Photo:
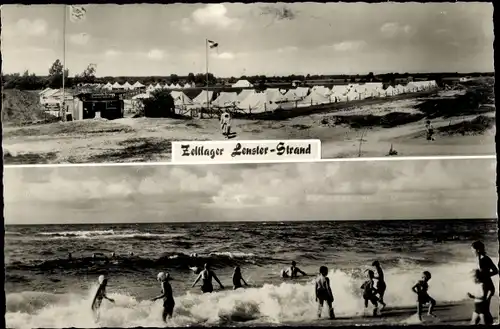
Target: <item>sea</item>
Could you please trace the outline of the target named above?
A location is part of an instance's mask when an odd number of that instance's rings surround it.
[[[374,260],[379,260],[385,272],[387,286],[386,301],[389,306],[413,306],[416,300],[411,288],[425,269],[432,274],[429,292],[439,303],[458,302],[466,299],[466,293],[473,288],[472,272],[476,264],[470,245],[475,240],[482,240],[494,262],[498,263],[498,237],[496,220],[471,219],[463,220],[451,220],[261,222],[187,223],[11,226],[5,226],[6,308],[6,325],[11,328],[42,327],[112,327],[165,326],[161,319],[162,301],[151,302],[150,299],[160,294],[160,285],[156,280],[157,272],[168,271],[172,277],[172,285],[176,304],[173,318],[167,321],[169,326],[208,325],[245,325],[310,323],[317,317],[313,282],[321,265],[327,266],[335,301],[336,316],[356,316],[364,312],[360,286],[365,279],[365,272]],[[196,275],[188,268],[201,265],[210,263],[225,287],[210,294],[201,294],[199,286],[192,288]],[[107,293],[116,303],[102,302],[100,319],[97,323],[90,308],[100,274],[107,274],[109,279]],[[280,278],[280,271],[290,265],[291,261],[297,261],[297,266],[309,275],[293,280]],[[249,287],[232,291],[231,275],[235,266],[240,266]],[[93,253],[103,253],[110,260],[92,259]]]

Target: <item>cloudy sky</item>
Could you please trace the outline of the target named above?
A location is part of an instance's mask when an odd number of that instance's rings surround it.
[[[205,71],[205,38],[219,42],[220,48],[211,52],[210,71],[219,76],[235,76],[259,74],[307,74],[366,73],[371,72],[493,71],[493,41],[492,4],[484,3],[429,3],[383,4],[301,3],[287,4],[285,16],[285,4],[244,4],[98,5],[88,5],[85,20],[75,23],[68,22],[66,32],[67,66],[72,74],[82,72],[87,63],[96,63],[98,76],[140,76],[196,73]],[[47,74],[48,68],[55,59],[62,58],[64,7],[56,5],[11,6],[2,6],[2,42],[3,70],[7,73],[29,70],[38,74]]]
[[[345,162],[216,165],[170,166],[69,167],[5,168],[4,178],[5,224],[52,223],[139,222],[277,220],[324,220],[458,218],[492,218],[496,217],[495,160],[434,160],[429,161]]]

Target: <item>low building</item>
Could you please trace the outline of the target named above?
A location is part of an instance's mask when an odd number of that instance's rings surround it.
[[[108,92],[101,93],[81,93],[74,95],[73,106],[72,112],[73,114],[73,120],[81,120],[99,117],[111,120],[125,117],[124,116],[124,108],[123,93],[117,92],[108,93]]]

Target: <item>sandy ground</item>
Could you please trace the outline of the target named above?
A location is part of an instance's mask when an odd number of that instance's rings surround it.
[[[188,140],[224,140],[217,119],[201,119],[187,120],[140,118],[124,118],[118,120],[108,121],[103,119],[56,123],[21,127],[4,127],[3,147],[11,156],[5,157],[5,164],[134,162],[147,161],[169,161],[171,156],[171,141]],[[322,158],[335,158],[358,157],[360,140],[362,135],[361,157],[378,157],[387,155],[391,145],[399,156],[466,155],[484,155],[495,154],[495,128],[481,135],[469,136],[436,136],[436,141],[428,142],[425,138],[424,120],[392,128],[353,129],[347,126],[334,126],[323,124],[322,120],[333,115],[355,115],[364,114],[383,115],[394,111],[412,113],[417,112],[413,107],[418,100],[414,99],[390,100],[382,104],[364,105],[341,110],[337,112],[308,115],[281,121],[232,119],[232,129],[238,136],[232,140],[273,139],[320,139],[322,143]],[[434,128],[450,125],[450,119],[433,119]],[[477,114],[469,117],[452,118],[451,124],[476,118]],[[494,117],[495,111],[487,114]]]

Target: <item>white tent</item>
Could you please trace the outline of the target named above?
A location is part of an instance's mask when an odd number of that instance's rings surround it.
[[[397,94],[397,90],[394,87],[390,86],[385,90],[386,96],[393,96]]]
[[[286,101],[286,99],[279,89],[273,88],[267,88],[264,93],[266,94],[266,99],[268,103],[278,103]]]
[[[193,103],[204,106],[207,106],[207,95],[208,95],[208,102],[211,102],[213,97],[213,91],[208,91],[208,94],[207,92],[207,90],[202,90],[202,92],[197,96],[193,99]]]
[[[239,102],[237,93],[235,92],[221,92],[217,98],[211,104],[215,107],[223,108],[236,106]]]
[[[349,101],[360,100],[361,98],[360,93],[354,88],[353,88],[349,90],[345,96],[346,96],[348,102]]]
[[[151,84],[149,84],[146,89],[147,92],[151,92],[155,90],[155,86]]]
[[[131,98],[133,99],[144,99],[151,98],[151,95],[148,93],[143,93],[136,95]]]
[[[138,81],[137,81],[132,85],[133,89],[138,89],[146,87],[141,83]]]
[[[231,86],[234,88],[249,88],[254,86],[247,80],[239,80],[234,84]]]
[[[307,87],[297,87],[295,90],[295,95],[299,97],[303,98],[307,96],[309,92],[309,88]]]
[[[247,111],[251,114],[256,113],[263,113],[269,111],[274,111],[278,106],[274,103],[269,103],[267,100],[267,95],[264,93],[257,93],[254,91],[246,97],[243,101],[239,103],[237,107],[242,110]]]
[[[113,89],[123,89],[123,86],[121,85],[117,82],[115,82],[112,86]]]
[[[312,90],[311,93],[302,100],[296,105],[299,107],[305,107],[317,105],[326,104],[331,103],[330,97]]]
[[[191,84],[187,83],[185,83],[183,87],[184,88],[192,88]]]
[[[244,89],[246,90],[242,90],[238,95],[238,99],[240,102],[247,98],[247,97],[255,92],[254,90],[248,89]]]
[[[174,100],[174,102],[175,106],[192,105],[193,105],[193,101],[181,91],[173,91],[172,90],[171,95]]]
[[[103,87],[104,89],[111,90],[113,87],[113,85],[109,82],[107,82]]]
[[[331,94],[330,89],[324,86],[313,86],[311,89],[311,91],[319,94],[325,96]]]
[[[164,89],[171,89],[171,85],[167,83],[165,83],[165,85],[160,88]]]
[[[51,91],[53,89],[49,88],[46,88],[40,92],[39,93],[40,97],[41,96]]]
[[[125,82],[122,87],[127,90],[133,89],[132,86],[133,85],[131,85],[127,82]]]
[[[181,85],[178,83],[176,84],[174,84],[176,85],[171,87],[177,89],[182,89]]]
[[[344,102],[347,101],[347,97],[346,96],[348,92],[348,86],[344,85],[334,85],[331,90],[331,95],[332,101],[340,102]]]
[[[158,83],[152,87],[156,90],[162,89],[162,87],[160,83]]]

